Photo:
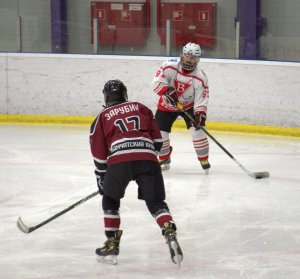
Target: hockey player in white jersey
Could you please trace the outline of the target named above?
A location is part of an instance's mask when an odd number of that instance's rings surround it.
[[[153,91],[160,96],[155,117],[159,125],[164,142],[159,154],[159,159],[164,170],[169,169],[171,160],[172,147],[170,144],[169,136],[173,124],[180,114],[185,121],[187,128],[191,134],[194,147],[197,157],[200,162],[203,169],[207,172],[210,167],[208,159],[209,153],[209,145],[206,134],[199,128],[205,125],[207,108],[209,97],[209,90],[207,77],[198,65],[201,54],[201,49],[199,45],[194,43],[189,43],[184,46],[179,59],[175,59],[164,62],[157,71],[152,83]],[[182,105],[184,110],[194,117],[195,121],[193,123],[177,106],[178,101]]]

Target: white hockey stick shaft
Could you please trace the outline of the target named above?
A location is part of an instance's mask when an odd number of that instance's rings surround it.
[[[226,150],[224,146],[216,140],[214,136],[209,133],[204,127],[200,127],[200,129],[216,143],[232,160],[243,170],[250,176],[256,179],[267,178],[270,176],[269,172],[251,172],[244,167],[228,150]],[[194,119],[187,111],[183,110],[183,106],[179,103],[177,103],[177,107],[185,114],[188,116],[191,121],[194,121]]]

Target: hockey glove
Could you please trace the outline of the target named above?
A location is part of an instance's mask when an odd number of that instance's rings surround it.
[[[176,91],[173,87],[169,87],[165,93],[164,93],[163,97],[164,101],[168,104],[176,107],[178,102],[178,96]]]
[[[163,143],[164,142],[154,142],[154,147],[156,152],[159,152],[161,150]]]
[[[97,184],[99,191],[100,195],[103,195],[104,193],[103,189],[105,174],[107,172],[103,171],[105,172],[102,171],[102,172],[97,169],[95,169],[95,173],[97,182]]]
[[[195,120],[191,122],[192,123],[190,124],[194,126],[196,130],[199,130],[201,126],[205,126],[206,118],[206,113],[204,112],[195,112]]]

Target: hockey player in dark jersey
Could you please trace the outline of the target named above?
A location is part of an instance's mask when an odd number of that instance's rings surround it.
[[[157,153],[161,149],[162,143],[161,133],[151,110],[144,105],[138,102],[129,102],[127,99],[127,90],[125,85],[119,80],[110,80],[105,85],[103,90],[106,106],[92,123],[90,131],[90,143],[91,151],[94,161],[96,167],[95,172],[99,191],[102,196],[102,206],[104,214],[104,227],[107,239],[104,246],[96,249],[97,259],[101,262],[113,264],[117,264],[117,255],[119,255],[119,248],[122,231],[120,228],[120,217],[119,213],[120,201],[124,196],[126,188],[130,181],[135,181],[138,186],[138,198],[144,200],[148,209],[161,229],[163,236],[165,237],[170,250],[172,261],[179,265],[183,258],[182,252],[176,238],[176,226],[165,200],[165,188],[160,166],[157,159]]]

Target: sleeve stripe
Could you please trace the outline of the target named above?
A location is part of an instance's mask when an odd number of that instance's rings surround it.
[[[96,161],[96,162],[104,164],[107,163],[107,160],[101,160],[95,157],[93,157],[94,161]]]
[[[169,87],[161,82],[155,87],[157,88],[154,88],[154,92],[159,95],[162,95],[167,89]]]
[[[153,142],[163,142],[165,140],[161,139],[153,139]]]

